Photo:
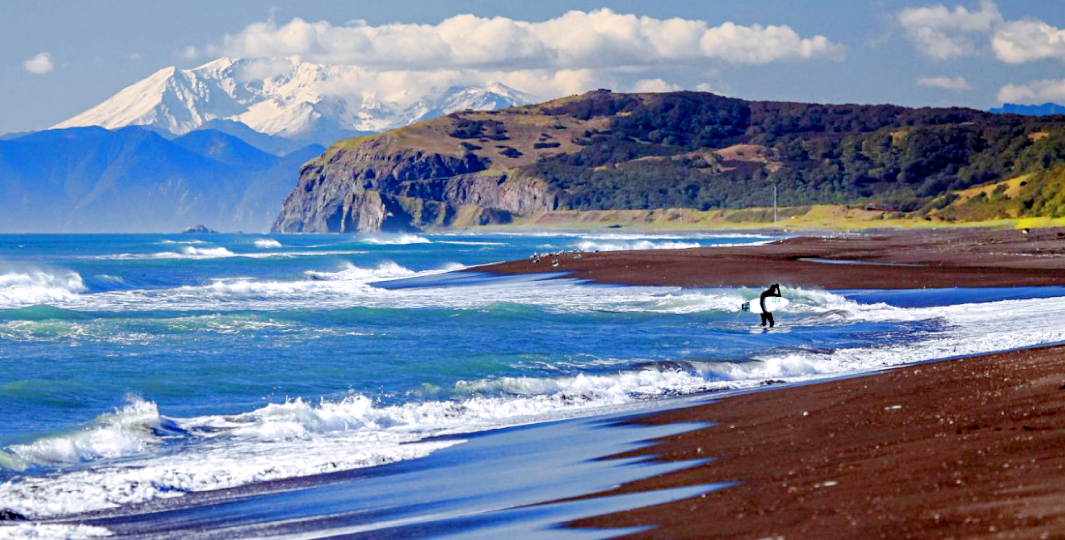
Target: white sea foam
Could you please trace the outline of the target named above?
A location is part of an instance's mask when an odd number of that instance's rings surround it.
[[[9,271],[0,274],[0,309],[10,309],[41,304],[53,305],[74,300],[87,289],[78,273],[67,270],[26,269]]]
[[[100,260],[165,260],[169,259],[178,260],[182,259],[193,260],[219,259],[239,257],[256,259],[277,258],[288,258],[322,256],[366,254],[366,251],[354,250],[310,251],[282,251],[266,253],[260,252],[233,252],[224,247],[212,248],[198,248],[187,246],[176,252],[171,251],[141,254],[133,254],[129,253],[95,256],[88,258]],[[269,246],[276,249],[284,246]]]
[[[338,309],[357,307],[405,309],[412,308],[478,309],[493,305],[514,304],[537,306],[552,312],[586,312],[601,311],[624,312],[687,313],[708,311],[737,312],[743,302],[757,296],[757,292],[729,289],[703,290],[687,290],[674,287],[610,287],[585,285],[573,279],[544,279],[538,276],[483,280],[471,288],[437,287],[390,290],[373,286],[372,283],[401,278],[424,277],[462,269],[462,265],[451,262],[431,271],[416,272],[391,262],[386,262],[373,267],[361,267],[348,263],[334,271],[308,270],[303,280],[264,280],[248,278],[217,279],[207,284],[163,289],[111,291],[78,296],[52,304],[65,309],[84,311],[206,310],[230,311],[241,310],[275,310]],[[847,302],[843,298],[829,293],[787,290],[794,303],[787,309],[797,313]]]
[[[85,525],[47,524],[37,523],[14,523],[8,524],[0,523],[0,540],[84,540],[95,538],[113,536],[112,532],[105,528]]]
[[[10,446],[7,450],[14,459],[14,468],[23,469],[30,465],[41,465],[48,466],[77,463],[101,459],[121,457],[146,451],[159,440],[154,431],[162,425],[156,404],[133,398],[128,406],[111,413],[100,416],[91,424],[76,432],[40,439],[30,444]]]
[[[439,241],[439,240],[435,243],[446,244],[458,245],[477,246],[504,246],[508,244],[501,242],[468,241]]]
[[[400,234],[396,235],[384,234],[375,235],[361,238],[361,242],[369,244],[380,245],[399,245],[422,244],[432,243],[431,240],[424,237],[412,234]]]
[[[84,430],[8,449],[24,466],[99,461],[95,468],[42,477],[27,477],[0,485],[0,498],[13,510],[36,517],[56,515],[262,481],[373,465],[423,456],[456,440],[427,442],[432,435],[456,434],[634,406],[644,400],[720,389],[752,387],[768,379],[798,380],[873,370],[909,362],[1065,341],[1065,330],[1055,323],[1065,317],[1065,298],[1008,301],[929,308],[898,308],[880,304],[860,304],[829,292],[784,288],[785,295],[794,300],[781,315],[788,325],[812,324],[831,313],[842,321],[934,321],[927,331],[909,332],[905,344],[894,340],[880,346],[822,350],[798,348],[769,353],[737,363],[700,361],[613,373],[552,377],[496,377],[459,382],[442,392],[455,400],[416,401],[384,407],[361,395],[316,403],[299,400],[271,404],[242,414],[179,419],[162,417],[153,404],[137,401],[88,425]],[[739,301],[752,298],[756,291],[665,291],[658,289],[578,287],[564,284],[556,291],[571,295],[562,301],[576,301],[576,291],[584,291],[587,306],[672,313],[705,310],[738,310]],[[388,265],[372,269],[349,267],[323,275],[321,283],[344,283],[355,275],[360,282],[377,275],[410,273],[400,266]],[[170,425],[194,439],[180,453],[162,453]],[[477,296],[450,289],[451,297],[501,297],[502,285],[499,292],[479,288]],[[539,289],[523,299],[548,297]],[[530,289],[528,282],[510,289]]]
[[[597,241],[589,240],[582,240],[576,244],[576,248],[588,252],[601,251],[651,250],[662,249],[684,249],[700,247],[703,245],[695,242],[662,241],[640,240],[601,240]]]
[[[268,238],[264,238],[262,239],[258,239],[253,242],[255,246],[262,249],[280,248],[284,247],[277,240]]]
[[[93,453],[125,458],[120,461],[106,460],[89,469],[38,477],[23,477],[0,485],[0,496],[4,508],[35,518],[62,515],[175,496],[191,491],[212,490],[271,480],[346,470],[417,458],[463,441],[423,439],[442,434],[457,434],[560,417],[560,413],[580,414],[631,401],[626,385],[579,377],[555,384],[550,395],[474,397],[459,401],[435,401],[380,407],[364,396],[352,396],[339,401],[314,404],[298,400],[274,404],[240,415],[167,420],[201,441],[185,447],[182,452],[146,455],[139,445],[127,445],[125,453],[111,451],[119,446],[105,439],[140,439],[145,433],[154,433],[157,440],[146,444],[150,447],[163,444],[155,426],[164,419],[149,414],[134,420],[129,413],[124,421],[97,420],[109,426],[107,437],[95,436],[98,446]],[[82,435],[67,435],[76,440],[64,445],[47,439],[15,448],[27,462],[54,464],[54,447],[80,446]],[[66,460],[84,459],[86,451],[60,453]],[[648,389],[654,388],[653,378],[642,382]],[[522,384],[516,381],[509,386],[520,389]],[[138,402],[130,407],[147,408]],[[468,384],[463,390],[475,392]]]
[[[116,284],[125,284],[125,281],[120,276],[116,276],[107,274],[100,274],[95,276],[95,278],[104,281]]]
[[[198,491],[233,487],[258,482],[352,469],[417,458],[463,441],[426,439],[437,435],[457,434],[618,409],[647,398],[708,389],[700,375],[681,371],[647,369],[606,376],[581,375],[554,379],[508,378],[458,382],[452,390],[457,400],[413,402],[385,407],[362,395],[354,395],[335,401],[308,402],[299,399],[271,404],[239,415],[168,419],[159,415],[156,405],[133,398],[128,406],[97,419],[83,430],[9,448],[27,465],[75,464],[89,460],[100,461],[92,468],[38,477],[23,477],[0,485],[0,507],[36,518],[100,509]],[[188,441],[180,453],[161,451],[167,437],[176,438],[179,431]]]
[[[762,234],[717,232],[667,233],[648,232],[644,233],[632,232],[609,232],[600,233],[553,231],[537,231],[533,232],[511,232],[489,233],[493,236],[508,236],[541,238],[572,237],[577,236],[584,239],[595,240],[673,240],[712,239],[748,239],[773,240],[781,238]]]

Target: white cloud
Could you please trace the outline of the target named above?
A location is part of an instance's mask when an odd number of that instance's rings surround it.
[[[731,22],[712,27],[704,20],[644,18],[603,9],[589,12],[573,11],[543,22],[529,22],[502,17],[488,18],[459,14],[434,25],[397,23],[374,26],[358,21],[337,27],[326,21],[310,22],[297,18],[279,27],[272,21],[253,23],[238,33],[225,36],[220,45],[212,46],[207,52],[238,57],[273,57],[296,56],[321,63],[350,64],[382,70],[487,69],[521,70],[537,69],[560,70],[642,68],[669,66],[703,66],[711,62],[754,64],[822,59],[837,60],[844,58],[845,48],[823,36],[804,38],[787,26],[738,25]]]
[[[35,74],[45,74],[53,71],[54,65],[50,53],[46,52],[42,52],[25,61],[23,64],[24,69]]]
[[[934,77],[921,77],[917,79],[917,84],[921,86],[944,89],[954,91],[966,91],[971,89],[971,87],[966,79],[961,76],[956,77],[940,76]]]
[[[498,82],[545,99],[601,88],[661,91],[680,88],[667,81],[669,73],[699,74],[704,77],[725,65],[844,59],[845,48],[823,36],[803,37],[787,26],[722,24],[714,27],[705,21],[676,18],[656,19],[602,9],[588,12],[572,11],[542,22],[457,15],[435,24],[387,24],[374,26],[360,20],[337,25],[324,21],[312,22],[297,18],[279,26],[273,18],[251,24],[237,33],[226,35],[216,44],[189,49],[189,54],[257,59],[262,64],[247,75],[256,79],[296,59],[345,68],[334,88],[324,90],[337,95],[360,95],[395,103],[408,103],[426,94],[452,86],[477,86]]]
[[[988,0],[981,0],[979,10],[970,10],[963,6],[955,6],[952,10],[941,4],[930,6],[903,9],[896,14],[898,21],[906,31],[907,36],[920,52],[934,59],[945,60],[972,55],[978,50],[977,39],[985,37],[1004,21],[994,1]]]
[[[638,93],[656,93],[677,91],[682,89],[681,87],[667,82],[663,79],[658,78],[654,79],[642,79],[636,82],[632,87],[631,91]]]
[[[1012,21],[1001,26],[995,33],[991,41],[993,50],[999,59],[1008,63],[1021,63],[1045,59],[1054,59],[1065,60],[1065,30],[1054,27],[1040,20],[1034,19],[1027,19],[1019,21]]]
[[[1065,80],[1037,80],[1024,85],[1011,84],[1002,87],[996,95],[1000,103],[1010,103],[1033,104],[1053,101],[1059,103],[1065,100]]]

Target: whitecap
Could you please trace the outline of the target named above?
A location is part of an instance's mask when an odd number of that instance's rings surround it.
[[[40,304],[58,304],[76,299],[81,294],[88,290],[79,273],[68,270],[31,269],[22,271],[10,271],[0,275],[0,308],[8,309]]]
[[[283,246],[277,240],[268,238],[261,239],[254,240],[254,245],[259,248],[263,249],[282,248]]]
[[[89,425],[74,432],[43,438],[28,444],[14,445],[6,450],[14,458],[10,463],[16,468],[25,469],[28,465],[47,466],[78,463],[101,459],[122,457],[146,451],[159,440],[153,431],[160,426],[161,419],[156,404],[131,397],[128,405],[97,418]]]
[[[576,248],[586,252],[605,251],[646,250],[669,249],[685,249],[701,247],[703,244],[692,242],[664,241],[636,240],[621,241],[623,240],[608,241],[602,240],[598,241],[586,240],[582,240],[576,244]]]
[[[437,243],[446,244],[456,245],[477,246],[504,246],[508,244],[501,242],[470,241],[442,241],[438,240]]]
[[[396,235],[382,234],[360,238],[360,242],[377,245],[399,245],[422,244],[432,243],[431,240],[424,237],[412,234],[400,234]]]

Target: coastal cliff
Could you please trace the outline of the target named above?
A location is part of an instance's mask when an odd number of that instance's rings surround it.
[[[554,132],[584,131],[588,127],[601,126],[604,122],[526,114],[468,111],[380,134],[341,141],[302,168],[296,189],[287,197],[273,230],[280,232],[404,231],[438,227],[453,227],[506,223],[515,215],[554,210],[559,206],[558,195],[547,182],[523,169],[548,156],[581,148],[568,139],[558,143]]]
[[[335,232],[404,231],[504,224],[546,215],[565,216],[575,212],[682,210],[668,215],[771,206],[777,192],[781,206],[839,205],[879,210],[891,215],[938,219],[943,195],[1059,166],[1065,161],[1065,117],[1029,118],[1016,115],[997,115],[969,109],[912,109],[894,106],[827,105],[745,101],[706,93],[618,94],[602,90],[540,104],[489,112],[465,111],[379,134],[340,141],[302,168],[297,187],[288,196],[272,229],[277,232]]]

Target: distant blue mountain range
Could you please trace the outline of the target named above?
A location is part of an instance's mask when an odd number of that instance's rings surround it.
[[[1007,103],[1001,107],[990,109],[989,112],[996,114],[1014,114],[1032,116],[1065,115],[1065,106],[1049,102],[1041,105],[1023,105]]]
[[[294,149],[292,143],[278,137],[245,135],[276,152],[288,151],[280,156],[216,129],[202,129],[171,140],[154,131],[133,126],[109,131],[98,126],[45,131],[0,139],[0,233],[25,232],[177,232],[198,223],[223,232],[266,232],[277,216],[283,200],[296,184],[301,165],[324,151],[324,147],[314,144]],[[240,126],[221,124],[217,127],[240,133]]]

